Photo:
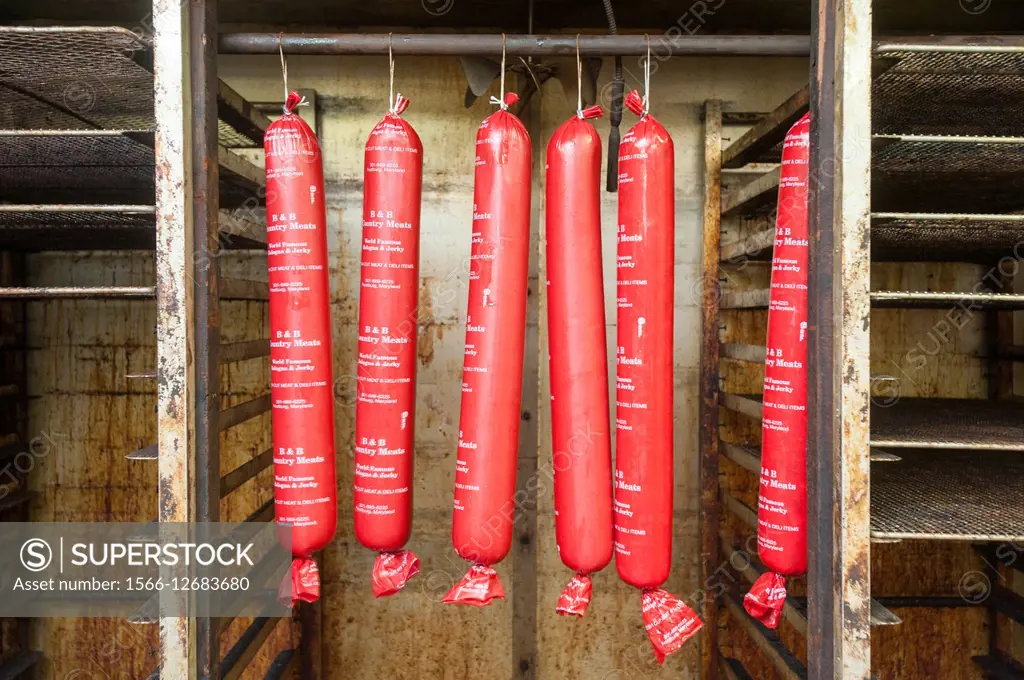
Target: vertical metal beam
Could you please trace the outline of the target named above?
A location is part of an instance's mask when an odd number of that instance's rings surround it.
[[[177,0],[153,0],[156,191],[156,275],[159,480],[159,518],[161,522],[183,522],[196,518],[192,453],[195,439],[194,404],[194,295],[191,267],[195,259],[192,201],[192,100],[189,57],[189,6]],[[195,623],[187,617],[160,619],[160,678],[195,679]]]
[[[300,672],[299,677],[303,680],[320,680],[322,676],[322,598],[313,603],[300,603],[297,608],[296,616],[299,626],[299,656]],[[322,553],[314,556],[322,573],[324,561]]]
[[[708,100],[704,106],[705,139],[704,158],[704,203],[702,269],[702,338],[700,376],[701,393],[700,418],[702,512],[701,533],[701,584],[706,587],[716,570],[719,557],[719,413],[719,380],[720,294],[719,273],[721,230],[722,107],[719,100]],[[702,602],[701,678],[714,679],[719,672],[718,649],[718,603],[714,597],[705,596]]]
[[[189,0],[189,34],[192,119],[195,127],[192,143],[194,258],[191,270],[194,287],[195,317],[195,484],[197,522],[215,522],[219,521],[220,489],[219,439],[220,435],[219,351],[221,317],[219,308],[218,255],[219,168],[218,150],[217,0]],[[215,620],[208,617],[196,618],[196,659],[200,678],[216,680],[220,670],[219,631]]]
[[[809,295],[809,473],[810,533],[808,661],[809,678],[865,679],[870,677],[869,440],[869,283],[871,0],[816,0],[812,14],[810,260]]]
[[[541,288],[539,274],[541,243],[540,234],[542,215],[544,148],[542,129],[541,98],[536,96],[521,114],[531,137],[534,174],[532,180],[530,241],[538,246],[529,252],[528,289],[517,474],[517,498],[524,498],[523,502],[517,503],[513,549],[513,586],[512,599],[513,611],[512,670],[511,677],[517,680],[530,680],[538,677],[537,608],[538,604],[537,555],[537,489],[539,438],[538,419],[540,381],[539,377],[540,347],[540,304]]]

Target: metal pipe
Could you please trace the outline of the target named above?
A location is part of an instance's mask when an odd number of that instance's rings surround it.
[[[219,53],[224,54],[278,54],[279,45],[288,54],[325,55],[386,55],[391,43],[394,55],[447,56],[488,56],[502,54],[502,36],[498,34],[430,34],[330,34],[224,33],[219,36]],[[652,56],[660,61],[673,56],[784,56],[807,57],[810,51],[809,36],[785,35],[696,35],[676,37],[651,36]],[[510,56],[575,56],[576,35],[508,35],[505,52]],[[640,56],[646,54],[647,40],[646,35],[581,35],[579,39],[580,56]]]
[[[133,298],[152,298],[155,294],[155,287],[34,287],[0,288],[0,299],[48,299],[52,298],[75,299]]]

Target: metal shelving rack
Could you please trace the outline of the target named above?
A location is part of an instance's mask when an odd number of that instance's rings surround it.
[[[737,276],[735,266],[771,260],[782,139],[790,126],[810,107],[815,111],[811,166],[810,382],[809,483],[813,554],[807,584],[811,611],[806,614],[791,600],[784,616],[806,640],[811,669],[804,668],[771,632],[749,619],[735,599],[724,603],[733,621],[749,635],[782,677],[867,677],[870,649],[869,626],[901,623],[879,601],[857,611],[845,590],[870,593],[869,543],[909,540],[1007,543],[1024,539],[1024,514],[1014,501],[1024,493],[1024,426],[1020,402],[1012,398],[1012,376],[997,365],[1021,357],[1012,343],[1012,321],[989,323],[989,399],[906,398],[872,403],[868,378],[868,308],[961,309],[1007,320],[1007,312],[1024,309],[1024,298],[1007,278],[968,290],[869,290],[870,262],[954,262],[990,265],[1008,256],[1020,260],[1019,244],[1024,241],[1024,43],[1010,38],[887,41],[864,50],[865,41],[846,36],[846,47],[828,44],[829,50],[861,50],[855,55],[871,57],[871,81],[849,82],[851,70],[836,79],[835,99],[824,98],[821,80],[791,97],[723,150],[721,102],[706,103],[706,185],[704,263],[705,314],[702,365],[702,476],[705,518],[702,584],[735,549],[719,532],[719,520],[730,516],[755,534],[756,511],[721,487],[719,461],[727,458],[755,478],[761,467],[756,443],[731,443],[719,439],[720,411],[729,410],[757,426],[761,418],[761,395],[728,393],[721,384],[720,360],[764,363],[764,327],[743,325],[744,340],[721,343],[722,312],[766,310],[768,303],[767,281],[750,272]],[[727,678],[749,677],[739,661],[717,650],[719,603],[706,604],[704,655]],[[1021,596],[997,587],[985,603],[993,616],[1024,622]],[[993,645],[990,654],[973,659],[991,677],[1024,678],[1020,666]],[[861,97],[862,110],[847,120],[871,122],[871,129],[835,129],[835,108],[856,106],[850,95],[870,87],[871,98]],[[870,207],[862,194],[836,199],[844,170],[861,177],[870,165]],[[948,606],[942,598],[896,598],[902,606]],[[849,609],[842,619],[826,620],[830,602]],[[755,562],[740,575],[751,583],[761,569]],[[722,220],[727,220],[734,238],[722,245]]]
[[[38,299],[136,299],[157,306],[157,369],[125,377],[156,380],[158,441],[126,455],[131,460],[158,462],[160,521],[218,521],[219,501],[272,463],[268,450],[221,477],[218,452],[220,432],[270,411],[269,394],[222,410],[217,372],[220,365],[269,355],[269,339],[220,345],[220,301],[269,301],[267,282],[219,277],[219,254],[226,250],[265,250],[264,172],[231,149],[261,148],[268,119],[216,77],[216,3],[157,0],[152,14],[157,43],[118,26],[0,27],[0,201],[0,253],[4,258],[0,304],[23,317],[24,301]],[[162,655],[153,677],[190,677],[189,649],[205,677],[237,678],[281,619],[256,619],[221,657],[220,634],[231,621],[211,619],[160,619],[139,615],[132,622],[159,623]],[[128,287],[24,287],[21,278],[25,253],[64,250],[155,250],[157,278],[152,285]],[[26,650],[0,662],[0,675],[23,673],[43,655]],[[266,677],[281,678],[295,666],[298,655],[287,649],[275,659]],[[32,498],[27,491],[7,495],[0,512],[8,512]],[[2,451],[14,455],[23,445],[23,429],[4,440]],[[247,521],[273,521],[271,501],[254,512]],[[11,334],[24,331],[12,324]]]

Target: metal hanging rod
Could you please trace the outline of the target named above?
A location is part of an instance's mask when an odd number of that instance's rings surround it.
[[[395,55],[465,56],[501,54],[503,37],[498,34],[335,34],[224,33],[219,36],[219,51],[223,54],[277,54],[280,46],[288,54],[327,55],[364,55],[387,54],[390,44]],[[652,56],[662,60],[672,56],[786,56],[807,57],[810,52],[809,36],[787,35],[721,35],[668,37],[656,33],[650,36]],[[577,42],[576,35],[519,35],[506,35],[505,44],[507,54],[513,56],[575,55]],[[581,56],[640,56],[646,54],[648,42],[647,35],[579,35],[579,48]]]

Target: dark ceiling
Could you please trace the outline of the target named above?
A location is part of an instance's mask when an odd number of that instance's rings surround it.
[[[480,28],[527,32],[529,0],[376,0],[371,2],[348,0],[219,0],[220,22],[248,27],[317,31],[344,29],[394,27],[428,30]],[[621,30],[664,32],[677,25],[680,31],[694,33],[808,33],[811,13],[810,0],[612,0]],[[875,32],[898,33],[972,33],[977,32],[1024,33],[1024,0],[874,0]],[[0,23],[72,22],[115,23],[130,27],[145,26],[151,6],[150,0],[0,0]],[[607,28],[600,0],[534,0],[534,32]]]

